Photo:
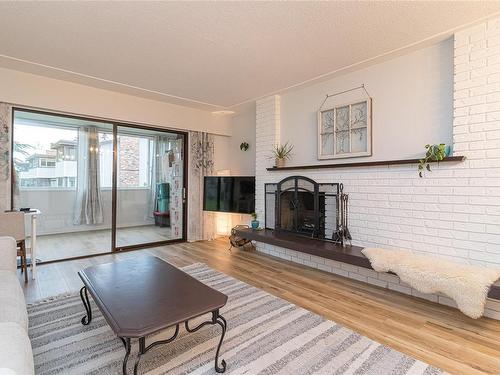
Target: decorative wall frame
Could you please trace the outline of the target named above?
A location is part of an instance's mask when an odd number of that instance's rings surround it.
[[[365,98],[354,99],[346,103],[340,104],[324,109],[320,108],[318,112],[318,160],[371,156],[372,154],[372,100],[369,96]],[[328,97],[334,96],[339,94],[327,95],[322,107]],[[358,88],[341,92],[343,93],[355,90]],[[364,88],[364,84],[360,88]]]

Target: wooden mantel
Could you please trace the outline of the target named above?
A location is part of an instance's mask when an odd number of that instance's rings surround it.
[[[266,169],[269,171],[292,170],[317,169],[328,169],[339,168],[356,167],[379,166],[399,165],[406,164],[413,164],[418,163],[420,159],[402,159],[398,160],[372,161],[329,164],[303,165],[295,166],[275,167],[271,167]],[[451,156],[445,158],[437,163],[448,162],[461,162],[465,161],[466,157],[464,156]],[[431,161],[429,163],[436,163]]]

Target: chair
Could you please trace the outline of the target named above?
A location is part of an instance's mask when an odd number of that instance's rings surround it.
[[[25,229],[25,217],[23,212],[8,212],[4,213],[0,213],[0,236],[8,236],[13,237],[16,241],[18,250],[16,255],[21,257],[21,272],[24,272],[25,282],[28,283],[27,256],[26,252]]]

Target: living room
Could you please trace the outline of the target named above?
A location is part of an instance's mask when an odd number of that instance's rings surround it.
[[[457,2],[246,2],[5,2],[0,7],[0,374],[244,374],[276,373],[281,374],[500,374],[500,2]]]

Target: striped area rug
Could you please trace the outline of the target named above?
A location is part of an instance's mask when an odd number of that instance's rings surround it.
[[[221,357],[227,361],[227,374],[425,374],[443,374],[440,370],[382,345],[337,324],[212,269],[203,264],[195,264],[182,269],[206,284],[228,295],[228,302],[221,312],[228,322],[228,331],[221,350]],[[80,298],[77,294],[28,305],[30,325],[29,332],[33,348],[36,374],[120,374],[124,349],[121,341],[114,335],[97,308],[93,305],[94,318],[89,326],[82,326],[80,320],[84,311]],[[180,336],[172,343],[152,349],[141,359],[139,374],[215,374],[214,361],[215,351],[220,335],[220,326],[208,326],[195,333],[188,334],[182,327]],[[129,373],[131,373],[138,344],[134,342],[129,364]],[[174,330],[168,331],[147,339],[147,343],[157,339],[169,337]]]

